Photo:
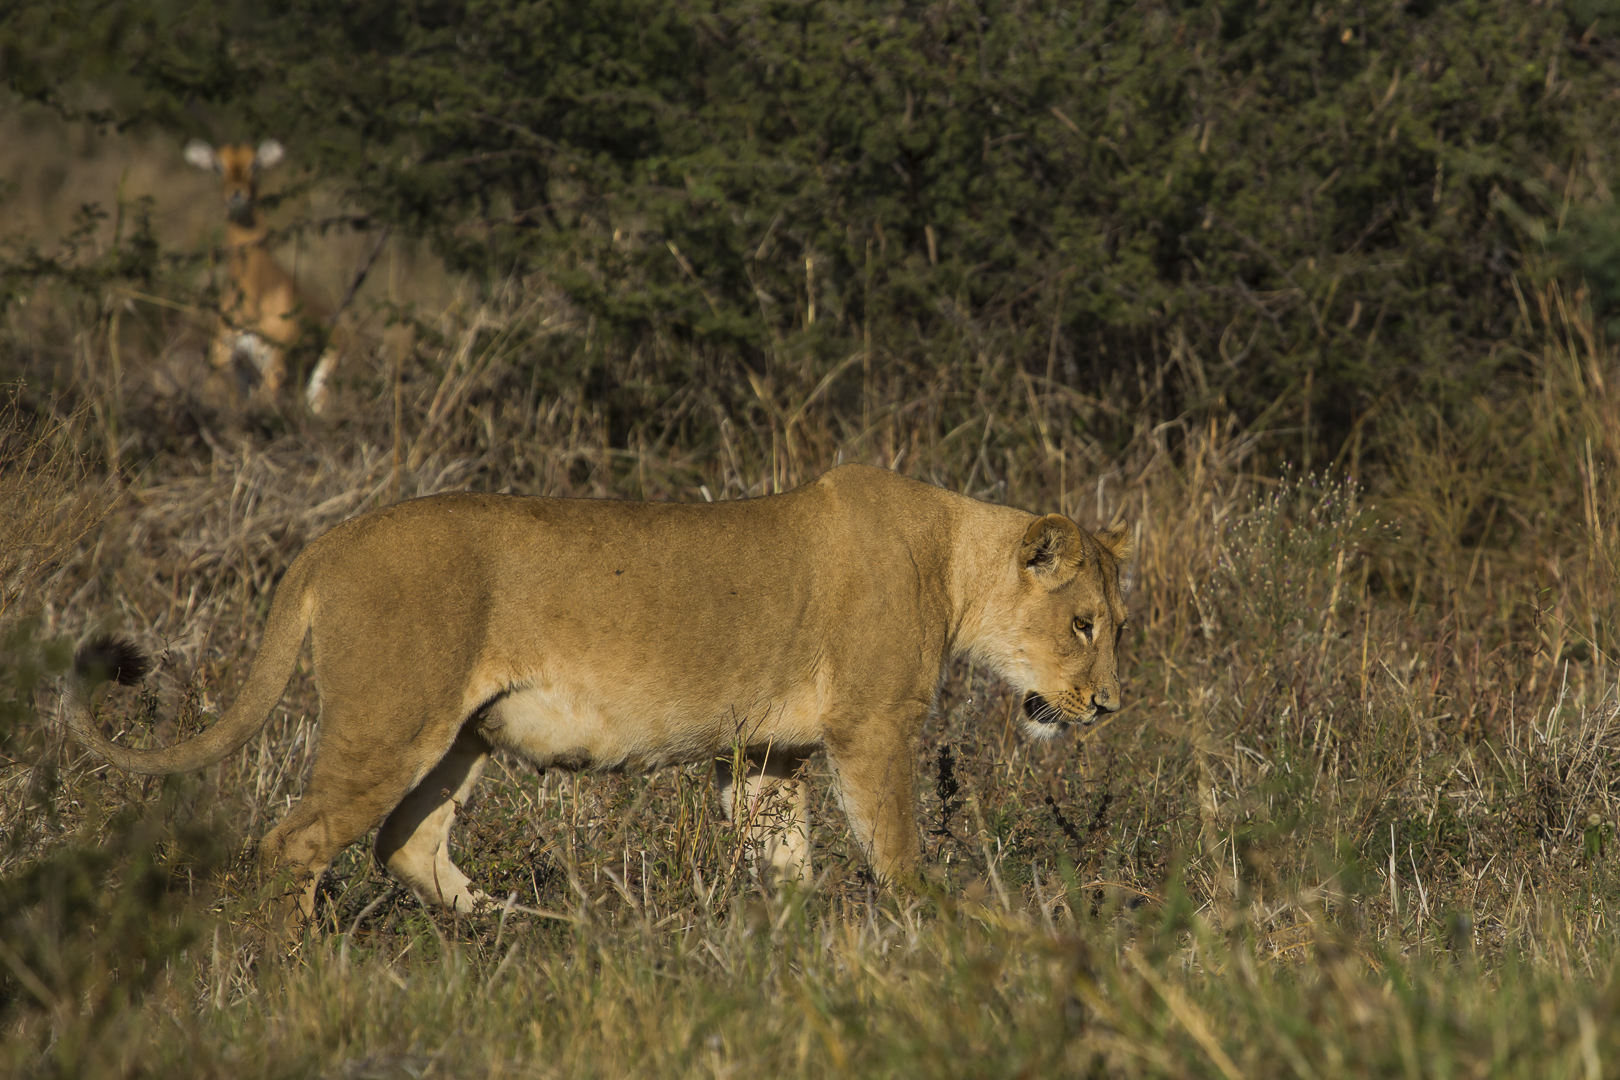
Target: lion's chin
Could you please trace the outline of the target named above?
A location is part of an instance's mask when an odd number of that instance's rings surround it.
[[[1046,741],[1055,739],[1067,732],[1073,725],[1067,721],[1041,722],[1026,720],[1021,725],[1026,737],[1032,741]]]
[[[1036,721],[1025,719],[1021,725],[1027,738],[1033,741],[1047,741],[1062,737],[1077,727],[1089,727],[1096,721],[1096,714],[1085,716],[1052,721]]]

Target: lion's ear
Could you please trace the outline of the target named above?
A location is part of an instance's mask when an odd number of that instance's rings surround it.
[[[1121,563],[1127,562],[1131,559],[1134,549],[1131,530],[1128,524],[1123,523],[1111,529],[1093,534],[1095,540]]]
[[[1078,527],[1065,515],[1052,514],[1039,518],[1031,523],[1023,537],[1020,555],[1020,563],[1036,580],[1049,587],[1055,587],[1069,581],[1079,569],[1084,559],[1083,537]]]

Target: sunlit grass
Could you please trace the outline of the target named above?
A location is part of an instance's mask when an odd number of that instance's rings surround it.
[[[1144,426],[1114,451],[1087,435],[1076,402],[986,358],[945,353],[934,389],[875,375],[864,399],[784,378],[697,387],[622,432],[581,387],[517,385],[509,374],[522,350],[587,333],[567,310],[534,303],[448,311],[396,383],[389,358],[351,366],[330,429],[291,415],[241,416],[194,389],[141,380],[195,346],[196,326],[155,323],[162,347],[124,351],[123,502],[80,500],[106,468],[108,436],[95,422],[9,414],[7,441],[35,464],[0,474],[0,495],[18,506],[0,552],[53,552],[6,563],[18,625],[0,665],[0,1013],[5,1068],[20,1075],[560,1075],[1601,1076],[1620,1056],[1613,1009],[1617,713],[1613,607],[1620,448],[1608,402],[1620,365],[1575,304],[1544,295],[1545,350],[1528,360],[1523,395],[1444,417],[1415,408],[1390,420],[1363,476],[1257,474],[1260,437],[1214,411],[1171,428]],[[258,741],[199,776],[152,781],[103,768],[55,735],[50,679],[75,636],[114,625],[163,657],[150,691],[113,694],[104,723],[126,740],[175,739],[235,692],[276,580],[302,545],[340,520],[393,500],[466,485],[531,493],[686,499],[753,497],[805,480],[838,460],[866,460],[1000,501],[1135,527],[1125,710],[1094,731],[1056,746],[1020,742],[1007,690],[966,664],[952,671],[918,751],[930,886],[919,896],[873,888],[822,777],[812,807],[818,888],[783,896],[759,885],[745,840],[719,816],[709,771],[691,767],[647,777],[538,776],[516,761],[498,761],[453,837],[461,864],[492,894],[551,913],[456,919],[421,909],[354,847],[333,870],[314,931],[290,953],[268,946],[247,850],[300,793],[318,732],[313,687],[300,675]],[[64,401],[103,400],[110,365],[86,363]],[[628,378],[646,358],[607,358]]]

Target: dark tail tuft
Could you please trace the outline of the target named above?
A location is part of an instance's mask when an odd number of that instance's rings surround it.
[[[135,644],[126,638],[104,634],[87,642],[75,653],[73,670],[82,678],[93,681],[113,680],[127,687],[140,682],[150,670],[151,663]]]

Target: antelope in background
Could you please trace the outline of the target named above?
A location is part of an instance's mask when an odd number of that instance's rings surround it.
[[[301,294],[293,277],[276,261],[267,248],[268,229],[257,202],[257,174],[276,165],[285,157],[281,143],[268,138],[255,149],[247,144],[222,145],[217,150],[202,140],[191,140],[183,152],[188,163],[221,175],[226,216],[226,246],[229,280],[218,328],[209,350],[210,362],[217,368],[231,367],[241,357],[257,371],[265,392],[274,398],[287,378],[285,350],[299,340],[309,322],[327,323],[328,311]],[[309,409],[318,415],[326,404],[327,384],[338,358],[336,341],[329,341],[307,384],[305,396]]]

